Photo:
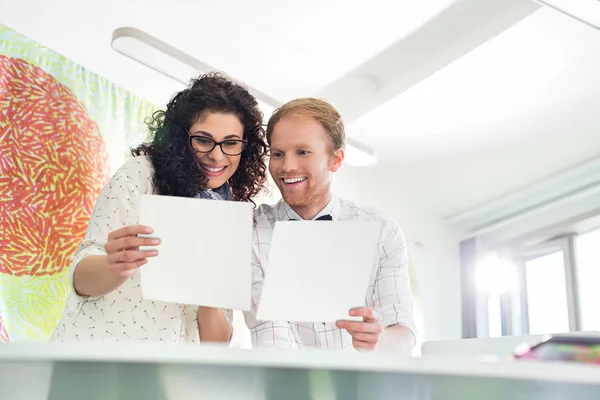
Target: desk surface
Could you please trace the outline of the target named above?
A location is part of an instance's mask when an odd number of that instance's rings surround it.
[[[347,389],[351,381],[357,392],[366,393],[362,399],[374,395],[373,390],[381,390],[376,398],[388,398],[410,388],[410,398],[459,398],[478,389],[488,399],[508,395],[514,398],[527,393],[527,399],[548,398],[548,393],[578,394],[578,399],[600,397],[600,368],[596,366],[565,363],[544,363],[529,361],[504,361],[494,357],[430,356],[418,358],[403,358],[388,354],[363,354],[354,352],[280,351],[270,349],[242,350],[212,345],[122,344],[23,344],[0,344],[0,398],[8,398],[8,390],[30,385],[36,368],[49,374],[48,386],[58,386],[61,373],[70,384],[60,386],[60,390],[73,390],[74,375],[81,384],[87,387],[95,381],[103,380],[103,391],[114,374],[114,393],[124,388],[124,376],[135,370],[143,371],[125,381],[143,380],[148,385],[160,385],[163,389],[169,387],[168,382],[178,381],[177,390],[187,387],[186,394],[201,386],[204,398],[209,398],[206,388],[211,385],[215,394],[227,398],[239,398],[241,392],[248,398],[277,398],[277,396],[263,396],[267,386],[275,381],[289,389],[296,386],[306,388],[308,381],[296,382],[301,372],[314,377],[334,392],[342,387]],[[229,397],[223,392],[232,390],[233,386],[238,386],[235,396]],[[104,398],[120,398],[104,394]],[[324,386],[318,383],[312,390]],[[71,398],[63,392],[63,399]]]
[[[22,343],[22,344],[0,344],[0,363],[8,361],[48,361],[176,364],[200,364],[204,365],[288,368],[298,369],[341,370],[373,372],[414,373],[492,377],[500,378],[600,384],[600,367],[570,363],[546,363],[531,361],[506,361],[494,356],[455,356],[449,355],[414,357],[399,357],[389,354],[367,354],[355,352],[297,351],[288,351],[269,349],[243,350],[216,345],[208,345],[122,344],[66,344],[60,343],[42,344]]]

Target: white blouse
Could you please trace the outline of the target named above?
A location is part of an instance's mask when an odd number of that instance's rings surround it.
[[[152,182],[153,168],[149,158],[140,156],[127,161],[115,174],[101,192],[97,201],[83,241],[78,248],[70,270],[71,291],[62,317],[52,337],[52,341],[88,341],[105,342],[133,340],[134,341],[157,341],[173,343],[190,342],[199,342],[197,319],[197,306],[193,306],[144,300],[141,293],[139,272],[130,277],[116,290],[109,294],[99,297],[86,297],[77,295],[73,286],[74,271],[81,260],[90,255],[106,255],[104,248],[109,232],[128,225],[138,224],[138,205],[141,195],[155,193]],[[231,325],[232,314],[229,309],[226,314]]]

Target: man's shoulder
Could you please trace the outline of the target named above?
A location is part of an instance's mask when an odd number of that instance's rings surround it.
[[[387,214],[374,207],[366,205],[358,204],[351,200],[339,198],[339,202],[341,207],[340,216],[341,220],[355,219],[360,220],[378,220],[397,225],[397,222]]]
[[[381,229],[380,233],[382,237],[387,237],[390,235],[404,237],[404,234],[398,222],[390,216],[374,207],[356,204],[354,201],[345,199],[339,199],[341,210],[339,220],[379,221],[381,225]]]

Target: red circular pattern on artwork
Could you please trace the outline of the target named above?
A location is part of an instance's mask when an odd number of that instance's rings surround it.
[[[23,60],[0,55],[0,272],[15,275],[44,275],[58,273],[69,266],[77,246],[83,239],[95,201],[102,187],[109,177],[107,151],[98,127],[72,91],[43,70]]]

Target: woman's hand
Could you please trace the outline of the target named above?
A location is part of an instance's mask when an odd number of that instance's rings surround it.
[[[218,308],[199,306],[197,313],[197,320],[200,339],[201,342],[220,342],[229,343],[232,336],[232,327],[230,322],[226,316],[225,310]]]
[[[149,227],[140,225],[131,225],[116,230],[109,233],[107,242],[104,247],[107,254],[108,268],[111,272],[123,278],[131,276],[136,272],[138,268],[147,263],[147,257],[155,257],[159,252],[155,250],[140,250],[140,246],[155,246],[160,243],[160,239],[150,238],[144,238],[137,236],[140,234],[150,234],[154,231]]]

